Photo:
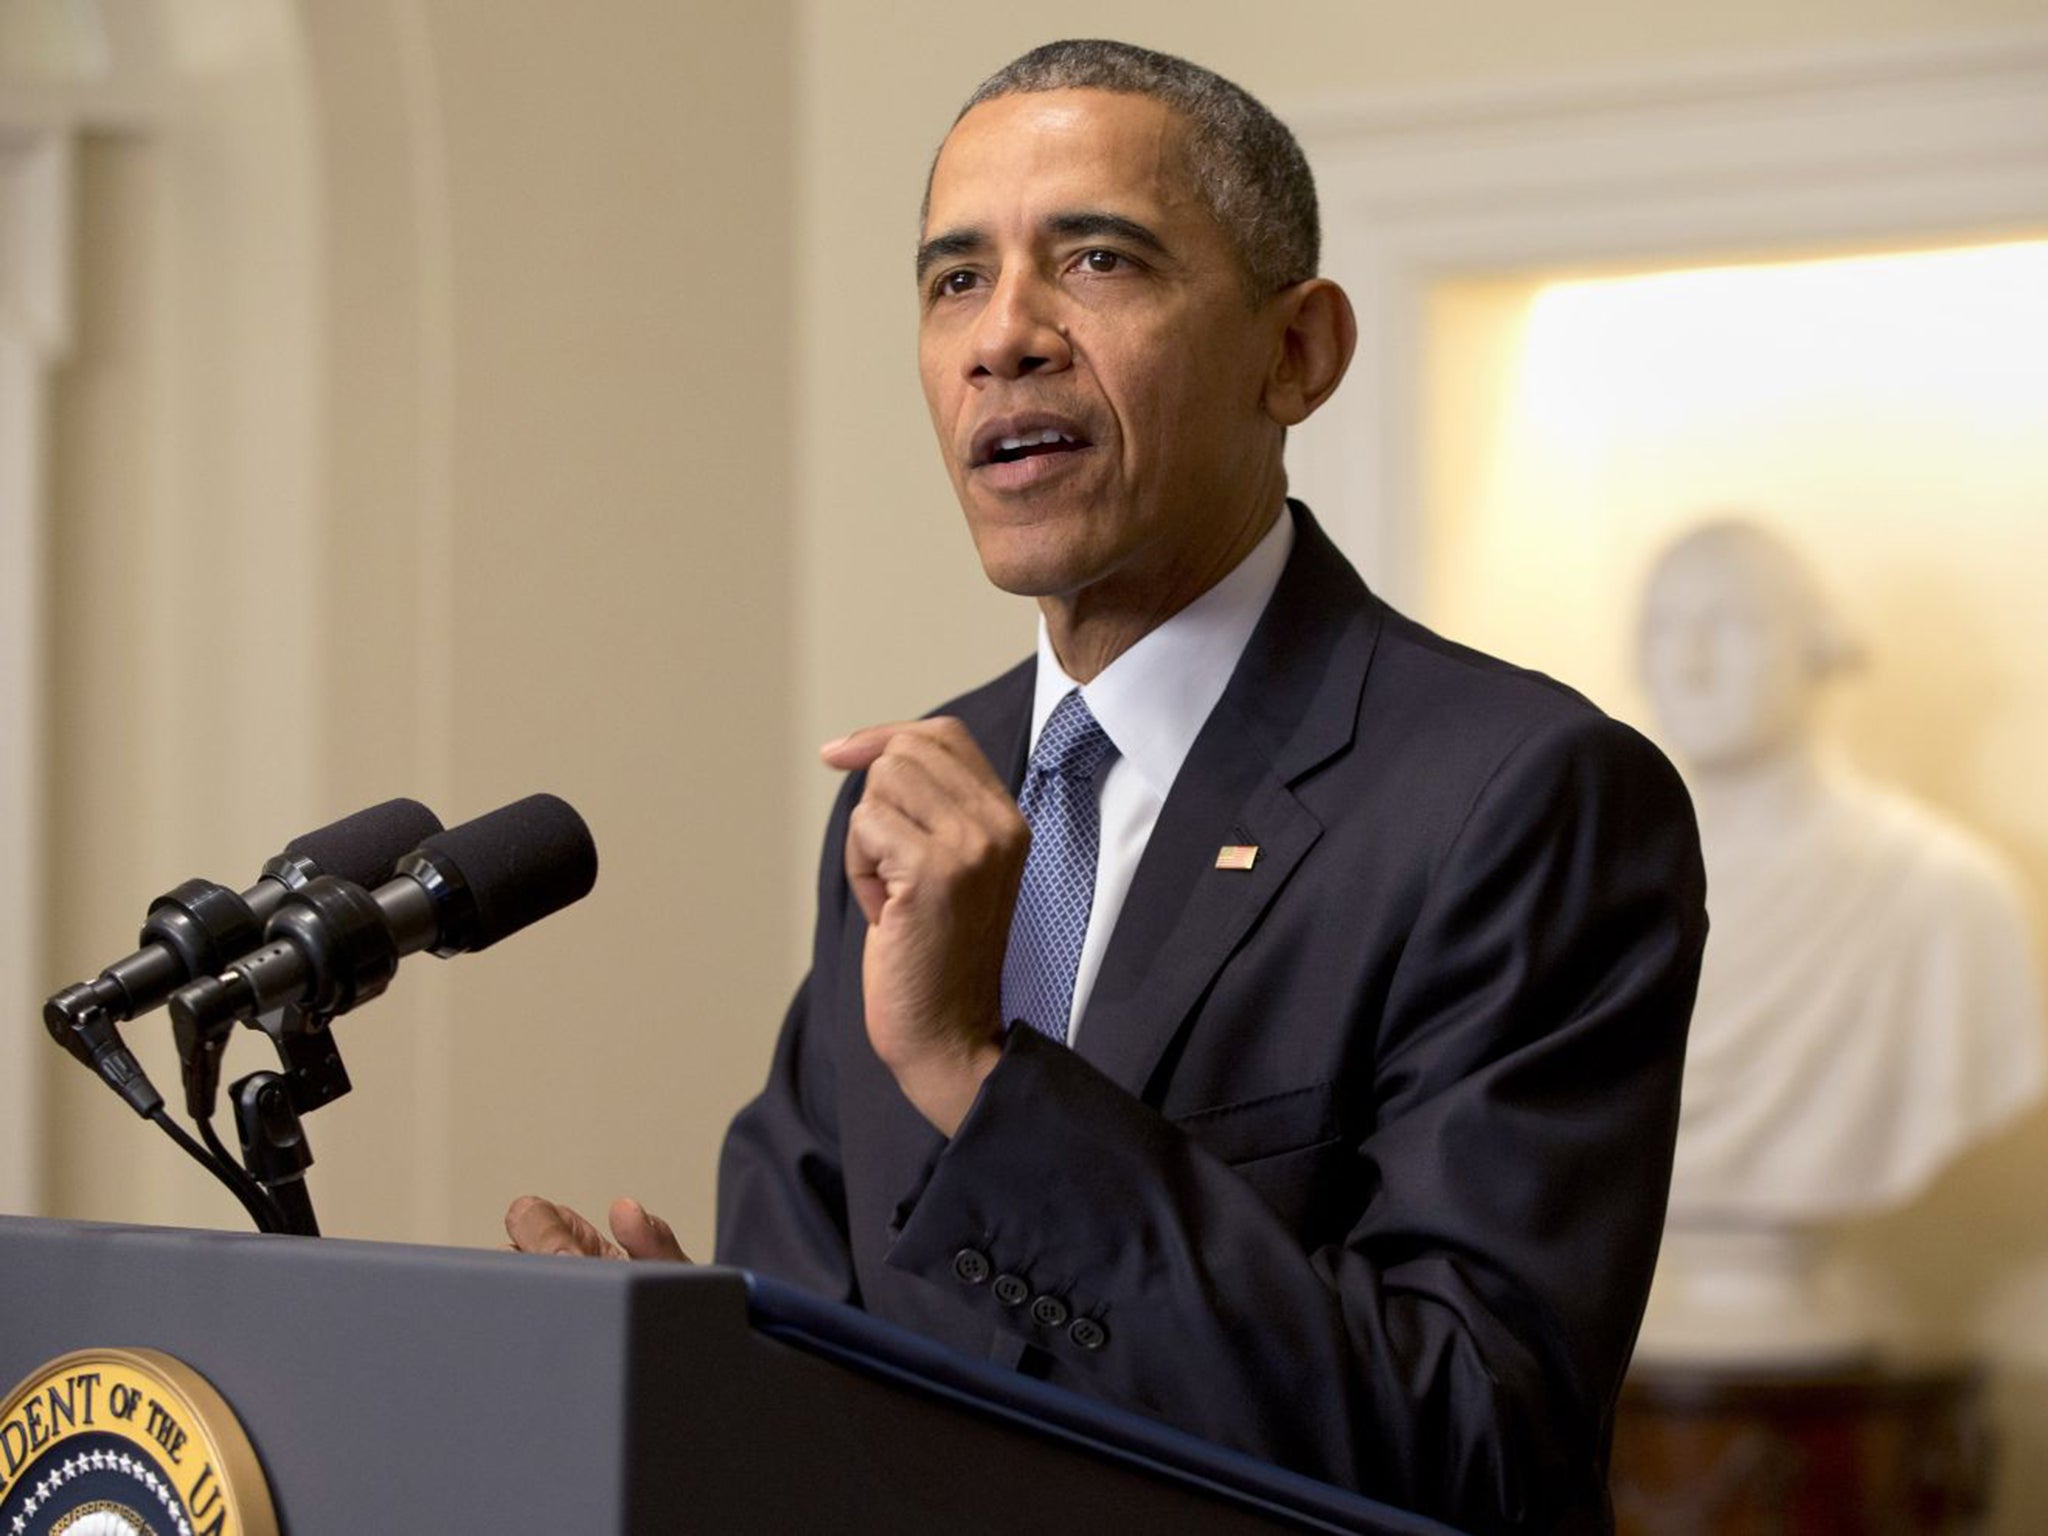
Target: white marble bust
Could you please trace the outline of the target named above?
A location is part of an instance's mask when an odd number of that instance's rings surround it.
[[[1755,523],[1730,519],[1699,526],[1664,551],[1648,580],[1640,634],[1640,668],[1664,741],[1677,758],[1696,799],[1708,875],[1711,930],[1690,1038],[1666,1251],[1642,1346],[1646,1356],[1815,1356],[1866,1344],[1866,1327],[1819,1290],[1812,1240],[1830,1221],[1906,1203],[1964,1148],[1997,1128],[2040,1095],[2044,1076],[2041,1005],[2016,884],[2000,859],[1976,838],[1909,797],[1856,776],[1823,748],[1816,706],[1829,680],[1859,657],[1805,565],[1784,541]]]

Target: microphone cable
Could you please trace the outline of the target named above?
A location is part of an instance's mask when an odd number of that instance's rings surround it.
[[[164,1105],[160,1102],[146,1116],[158,1125],[173,1142],[213,1175],[235,1195],[260,1232],[275,1233],[285,1230],[282,1216],[273,1200],[232,1157],[218,1137],[210,1119],[198,1122],[206,1144],[202,1145],[172,1119]]]

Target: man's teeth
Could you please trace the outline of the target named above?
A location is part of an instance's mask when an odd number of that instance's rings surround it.
[[[1015,452],[1027,447],[1048,445],[1058,443],[1073,443],[1074,439],[1054,429],[1045,429],[1039,432],[1003,438],[998,445],[1000,451]]]

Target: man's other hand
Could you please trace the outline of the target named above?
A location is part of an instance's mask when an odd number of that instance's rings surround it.
[[[511,1249],[528,1253],[574,1255],[605,1258],[689,1262],[667,1222],[647,1212],[637,1201],[624,1197],[613,1202],[607,1215],[614,1240],[605,1238],[588,1219],[572,1209],[529,1194],[513,1201],[505,1215],[505,1228]]]
[[[1001,1052],[1000,982],[1009,930],[1030,836],[1027,822],[964,726],[957,719],[934,719],[869,727],[823,746],[820,757],[833,769],[867,772],[866,792],[849,817],[845,864],[851,889],[869,923],[863,965],[865,1011],[870,1042],[912,1104],[946,1136],[954,1133]]]

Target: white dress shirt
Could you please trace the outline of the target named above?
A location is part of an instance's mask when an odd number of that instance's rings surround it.
[[[1271,530],[1233,570],[1207,592],[1134,644],[1085,687],[1077,684],[1061,668],[1042,617],[1038,626],[1037,669],[1030,746],[1034,749],[1048,717],[1065,694],[1079,685],[1087,706],[1119,752],[1096,783],[1102,833],[1091,912],[1075,978],[1068,1033],[1071,1044],[1133,876],[1165,800],[1199,732],[1221,696],[1287,562],[1294,538],[1291,514],[1283,507]]]

